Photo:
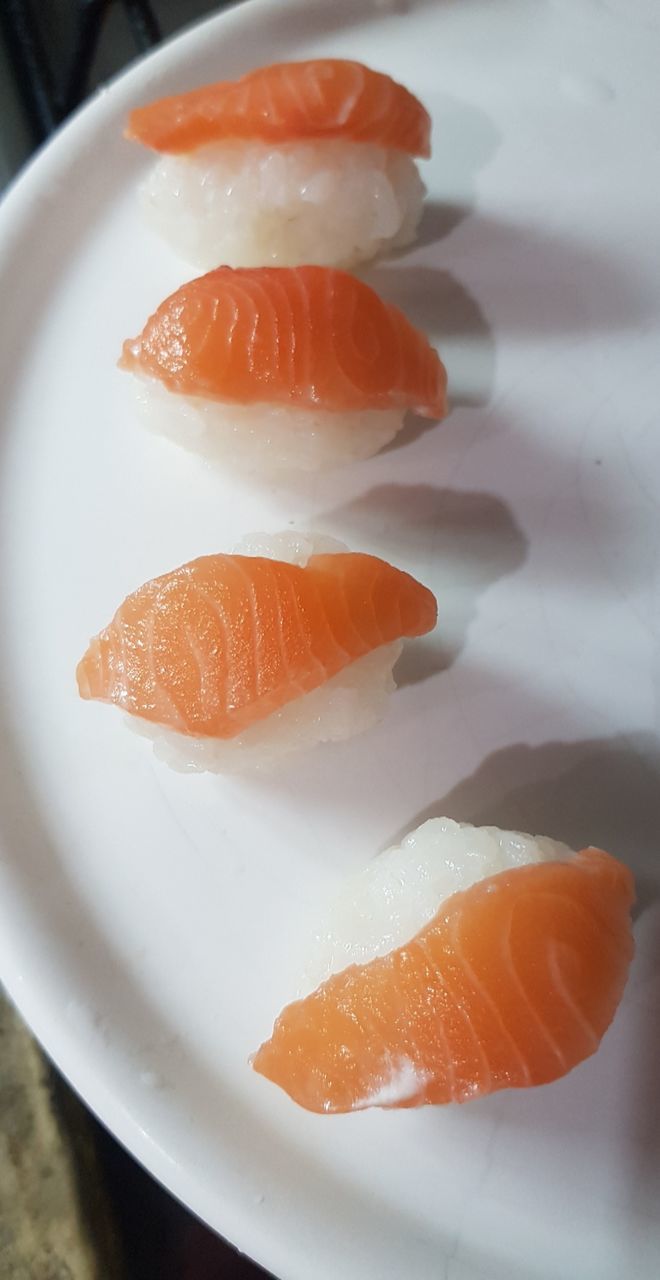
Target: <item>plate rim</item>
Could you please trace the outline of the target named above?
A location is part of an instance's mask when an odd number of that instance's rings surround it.
[[[215,1179],[212,1192],[140,1125],[113,1074],[101,1074],[80,1033],[50,1008],[30,944],[26,945],[21,923],[26,919],[39,929],[39,907],[31,899],[26,883],[12,865],[14,840],[2,814],[0,818],[0,978],[5,996],[16,1009],[44,1053],[98,1121],[169,1194],[234,1249],[281,1280],[304,1280],[318,1261],[305,1247],[303,1234],[281,1224],[281,1214],[258,1214],[254,1203],[241,1194],[240,1183],[224,1164],[222,1181]],[[376,15],[366,0],[279,0],[234,0],[223,11],[201,18],[168,38],[101,86],[31,155],[0,197],[0,282],[10,270],[18,245],[28,242],[40,220],[39,200],[62,171],[78,161],[88,141],[122,110],[126,114],[151,81],[204,51],[208,42],[231,30],[234,39],[249,38],[253,23],[267,19],[282,28],[300,15],[330,10],[336,27],[341,10],[352,15],[359,4],[372,21]],[[2,737],[2,752],[14,765],[13,742]],[[0,710],[4,715],[9,702],[0,673]],[[296,27],[291,27],[291,43],[297,43]]]

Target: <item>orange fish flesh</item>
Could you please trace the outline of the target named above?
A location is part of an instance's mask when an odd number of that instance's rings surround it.
[[[334,411],[407,408],[425,417],[441,418],[446,411],[446,371],[436,352],[398,309],[383,301],[367,284],[342,271],[317,265],[292,268],[219,268],[185,284],[160,305],[137,338],[125,341],[119,367],[157,379],[174,393],[220,399],[227,402],[281,404]]]
[[[588,848],[569,860],[520,866],[486,878],[445,900],[434,919],[407,944],[384,956],[335,974],[306,998],[283,1009],[272,1035],[253,1058],[254,1069],[283,1088],[299,1105],[318,1113],[349,1112],[370,1106],[411,1107],[427,1103],[463,1102],[501,1089],[545,1084],[562,1076],[597,1049],[621,999],[633,951],[630,910],[634,897],[633,876],[625,866],[602,850]]]
[[[415,156],[429,157],[431,120],[423,105],[406,89],[384,74],[374,71],[357,62],[338,59],[319,59],[279,64],[256,69],[236,81],[219,82],[158,100],[131,112],[125,136],[161,153],[184,154],[214,142],[259,140],[273,143],[338,138],[396,149]]]
[[[229,739],[299,696],[312,691],[352,662],[376,648],[402,638],[422,635],[434,627],[438,610],[433,594],[408,574],[375,557],[356,553],[313,555],[305,567],[258,557],[220,554],[202,557],[145,584],[125,600],[110,625],[92,640],[76,671],[80,696],[116,704],[132,714],[185,735]]]

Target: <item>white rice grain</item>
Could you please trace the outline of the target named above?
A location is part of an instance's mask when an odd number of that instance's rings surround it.
[[[308,472],[336,467],[372,456],[393,439],[404,424],[403,410],[370,410],[341,413],[322,410],[259,403],[242,405],[171,392],[156,379],[133,375],[131,380],[140,418],[151,432],[165,436],[175,444],[199,454],[210,462],[248,472],[299,471]]]
[[[246,773],[273,773],[286,757],[310,750],[320,743],[341,741],[368,730],[382,719],[389,696],[396,688],[391,670],[403,650],[401,641],[380,647],[353,662],[318,688],[293,700],[277,711],[230,739],[194,738],[131,716],[130,727],[153,741],[155,756],[179,772]]]
[[[400,845],[387,849],[345,884],[315,928],[301,991],[304,995],[328,977],[352,964],[364,964],[409,942],[438,912],[443,902],[457,891],[468,889],[480,880],[512,868],[538,862],[564,860],[573,856],[573,851],[560,842],[545,837],[455,822],[447,817],[428,820],[406,836]]]
[[[420,217],[425,189],[413,158],[399,150],[341,140],[278,144],[225,142],[205,146],[185,156],[161,156],[141,189],[141,202],[148,221],[182,258],[199,268],[210,269],[219,265],[246,266],[314,264],[351,267],[386,250],[405,246],[413,240]]]

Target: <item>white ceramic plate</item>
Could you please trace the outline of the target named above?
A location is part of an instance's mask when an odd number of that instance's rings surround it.
[[[236,1244],[288,1280],[487,1279],[492,1280],[650,1280],[660,1272],[658,1043],[660,1022],[658,707],[660,404],[659,116],[660,14],[656,0],[473,0],[385,5],[355,0],[255,0],[183,36],[131,71],[83,111],[23,175],[1,211],[2,381],[2,702],[0,964],[10,992],[60,1067],[118,1137],[177,1195]],[[366,463],[293,492],[237,485],[141,431],[124,409],[115,356],[155,304],[190,273],[140,227],[133,195],[148,157],[121,139],[122,120],[132,104],[274,60],[329,53],[359,58],[394,74],[420,94],[435,117],[435,157],[425,169],[431,197],[419,247],[369,277],[438,339],[450,371],[454,409],[447,422]],[[556,1086],[453,1109],[311,1117],[247,1068],[247,1060],[295,989],[311,911],[342,878],[427,812],[542,831],[575,844],[602,843],[629,861],[639,875],[638,955],[622,1008],[598,1055]],[[258,785],[171,774],[110,708],[78,702],[72,673],[88,639],[138,583],[195,555],[231,546],[244,531],[292,526],[320,528],[413,570],[439,593],[438,635],[407,650],[389,719],[368,737],[317,754],[280,782]]]

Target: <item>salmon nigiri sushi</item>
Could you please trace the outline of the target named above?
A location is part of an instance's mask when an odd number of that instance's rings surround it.
[[[435,627],[437,608],[433,594],[410,575],[373,556],[350,552],[334,541],[284,533],[247,542],[246,554],[206,555],[145,584],[126,599],[108,626],[92,640],[76,671],[80,696],[114,704],[128,712],[133,724],[155,740],[158,754],[177,768],[200,771],[269,770],[280,756],[309,748],[319,742],[341,740],[370,727],[380,719],[394,685],[392,670],[406,637],[421,636]]]
[[[389,77],[351,60],[322,59],[261,67],[235,81],[215,83],[138,107],[129,117],[126,136],[160,154],[142,190],[142,202],[149,221],[185,259],[197,266],[318,263],[351,266],[389,248],[404,246],[414,239],[425,191],[414,158],[430,156],[430,116],[413,94]]]
[[[137,376],[136,389],[140,409],[148,424],[183,445],[224,462],[254,470],[315,470],[371,456],[398,433],[408,410],[429,418],[441,418],[446,410],[446,371],[437,353],[398,309],[382,300],[367,284],[340,270],[305,265],[297,268],[220,268],[183,285],[160,305],[136,338],[125,341],[119,366]]]
[[[467,1101],[499,1090],[540,1085],[560,1078],[597,1050],[621,1000],[633,951],[631,917],[634,889],[631,871],[609,854],[593,847],[576,852],[550,839],[436,819],[422,825],[353,880],[318,931],[316,974],[321,984],[284,1011],[252,1061],[255,1070],[285,1090],[299,1105],[318,1113],[344,1113],[372,1107],[391,1108]]]

